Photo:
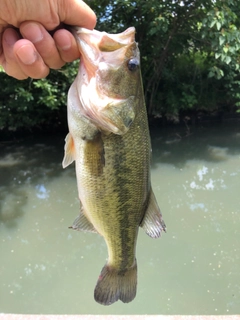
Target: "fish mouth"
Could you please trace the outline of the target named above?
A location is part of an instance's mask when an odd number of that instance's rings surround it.
[[[78,45],[81,55],[81,60],[85,68],[88,75],[89,81],[95,73],[98,68],[100,62],[104,62],[114,67],[117,67],[125,57],[128,47],[135,42],[135,28],[131,27],[121,33],[115,34],[109,34],[105,32],[101,32],[96,30],[90,30],[83,28],[79,28],[77,27],[73,29],[73,33],[77,41]]]
[[[77,89],[83,115],[89,118],[99,128],[103,130],[112,132],[116,134],[123,134],[127,132],[135,117],[135,113],[133,105],[134,96],[131,94],[126,94],[117,81],[114,82],[114,75],[118,73],[125,68],[126,63],[132,56],[132,52],[136,49],[135,36],[135,28],[131,27],[121,33],[117,34],[109,34],[95,30],[90,30],[83,28],[75,28],[73,33],[77,41],[79,50],[81,54],[79,71],[77,79]]]

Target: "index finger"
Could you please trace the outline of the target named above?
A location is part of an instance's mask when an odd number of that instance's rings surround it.
[[[79,0],[71,0],[69,1],[59,1],[59,14],[60,20],[66,24],[71,25],[92,29],[95,27],[96,23],[96,16],[92,9],[83,1]]]

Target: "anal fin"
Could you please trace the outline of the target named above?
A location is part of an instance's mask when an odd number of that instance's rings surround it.
[[[142,221],[140,225],[147,234],[148,235],[153,238],[157,238],[160,237],[162,232],[165,231],[166,233],[166,226],[162,218],[162,215],[153,192],[151,188],[149,199],[148,206]]]
[[[78,231],[85,231],[90,232],[97,233],[97,232],[92,223],[88,220],[86,216],[83,212],[83,211],[82,207],[79,216],[74,220],[73,225],[69,228],[71,228]]]

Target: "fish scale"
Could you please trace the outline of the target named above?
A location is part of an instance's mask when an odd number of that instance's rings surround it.
[[[119,300],[126,302],[132,301],[136,295],[137,281],[136,243],[140,225],[148,235],[154,238],[158,238],[165,229],[161,213],[151,187],[150,176],[150,166],[151,148],[149,131],[141,77],[139,50],[134,38],[135,28],[130,28],[122,33],[113,35],[93,30],[78,28],[73,32],[78,43],[81,56],[79,71],[77,76],[69,91],[68,98],[68,119],[69,133],[66,138],[65,153],[63,164],[63,168],[75,161],[78,189],[81,206],[80,215],[74,222],[72,228],[77,230],[97,232],[104,237],[108,250],[108,259],[99,276],[94,293],[95,300],[104,305],[109,305]]]

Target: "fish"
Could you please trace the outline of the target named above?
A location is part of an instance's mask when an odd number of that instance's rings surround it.
[[[158,238],[166,228],[163,218],[151,186],[150,175],[151,144],[140,66],[140,53],[135,38],[135,28],[131,27],[120,33],[114,34],[81,28],[74,28],[73,33],[76,39],[81,56],[78,73],[68,92],[67,112],[69,132],[65,140],[65,152],[62,165],[64,169],[75,160],[75,166],[80,207],[80,213],[73,223],[72,230],[96,232],[104,238],[108,251],[108,259],[98,278],[94,293],[95,301],[103,305],[110,305],[119,300],[126,304],[136,297],[137,285],[137,275],[136,244],[140,226],[151,238]]]

